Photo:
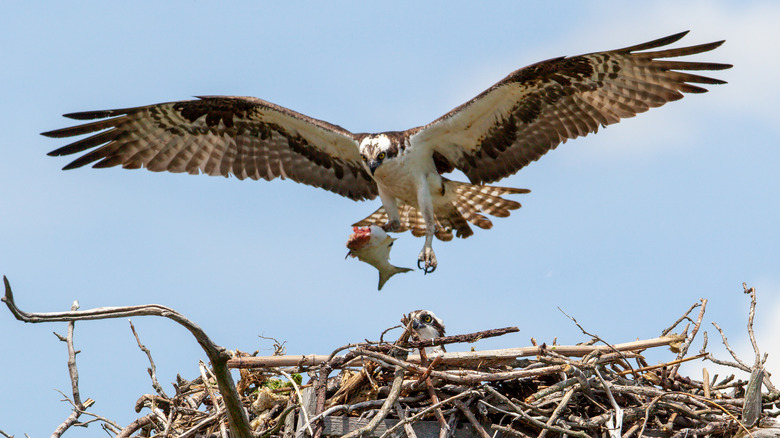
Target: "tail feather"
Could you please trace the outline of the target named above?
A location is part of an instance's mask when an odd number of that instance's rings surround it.
[[[510,211],[522,207],[519,202],[502,198],[501,195],[529,193],[529,189],[524,189],[470,184],[446,180],[445,184],[449,190],[454,190],[457,195],[455,206],[466,220],[483,229],[492,229],[492,221],[481,213],[485,213],[498,217],[509,217]]]
[[[454,193],[453,200],[443,207],[439,205],[435,207],[437,230],[435,234],[439,240],[447,241],[452,240],[454,229],[458,238],[466,238],[474,234],[468,222],[482,229],[490,229],[493,225],[491,220],[482,213],[498,217],[509,217],[510,211],[522,207],[519,202],[502,198],[501,195],[530,193],[529,189],[524,189],[470,184],[444,179],[446,197],[448,193]],[[425,223],[420,212],[417,208],[407,204],[400,204],[399,208],[400,224],[399,232],[410,230],[414,236],[420,237],[425,235]],[[369,216],[353,225],[360,227],[371,225],[382,225],[388,221],[388,216],[383,206]]]

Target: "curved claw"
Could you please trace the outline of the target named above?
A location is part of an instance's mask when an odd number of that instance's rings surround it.
[[[424,247],[418,257],[418,264],[417,262],[418,269],[424,270],[424,274],[432,273],[436,270],[437,266],[437,261],[434,253],[431,247]]]

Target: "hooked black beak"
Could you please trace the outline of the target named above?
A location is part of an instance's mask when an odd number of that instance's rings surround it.
[[[379,166],[381,163],[381,162],[373,160],[368,162],[368,164],[371,175],[374,175],[375,171]]]
[[[424,325],[420,323],[416,320],[413,320],[412,324],[412,328],[416,330],[422,327]]]

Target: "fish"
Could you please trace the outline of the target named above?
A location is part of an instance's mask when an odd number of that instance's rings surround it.
[[[381,227],[374,225],[362,228],[358,227],[353,227],[353,233],[350,235],[346,245],[349,251],[345,259],[350,256],[366,263],[376,268],[379,272],[379,277],[378,290],[381,290],[385,283],[395,274],[408,272],[413,269],[394,266],[389,261],[389,254],[394,241],[398,239],[390,237]]]

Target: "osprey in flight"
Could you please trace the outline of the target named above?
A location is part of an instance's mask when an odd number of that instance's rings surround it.
[[[248,97],[216,96],[132,108],[65,114],[70,118],[80,120],[102,119],[94,122],[42,133],[50,137],[90,136],[48,153],[54,157],[89,151],[63,168],[68,170],[92,163],[98,168],[117,166],[164,171],[270,180],[279,177],[325,189],[354,200],[381,198],[382,207],[355,226],[380,225],[387,231],[410,231],[416,236],[426,236],[417,266],[428,273],[438,266],[432,246],[433,236],[445,241],[474,234],[469,223],[488,230],[493,224],[483,213],[504,218],[521,204],[500,197],[504,195],[525,193],[529,190],[483,185],[510,176],[567,140],[596,132],[599,128],[683,97],[683,93],[702,93],[708,90],[693,84],[721,84],[725,81],[693,74],[688,71],[728,69],[731,65],[668,59],[710,51],[721,45],[723,41],[687,47],[653,50],[680,40],[686,32],[622,49],[543,61],[515,71],[479,95],[428,124],[403,131],[375,133],[353,133],[341,127],[256,98]],[[457,169],[465,173],[471,183],[452,181],[443,175]]]

